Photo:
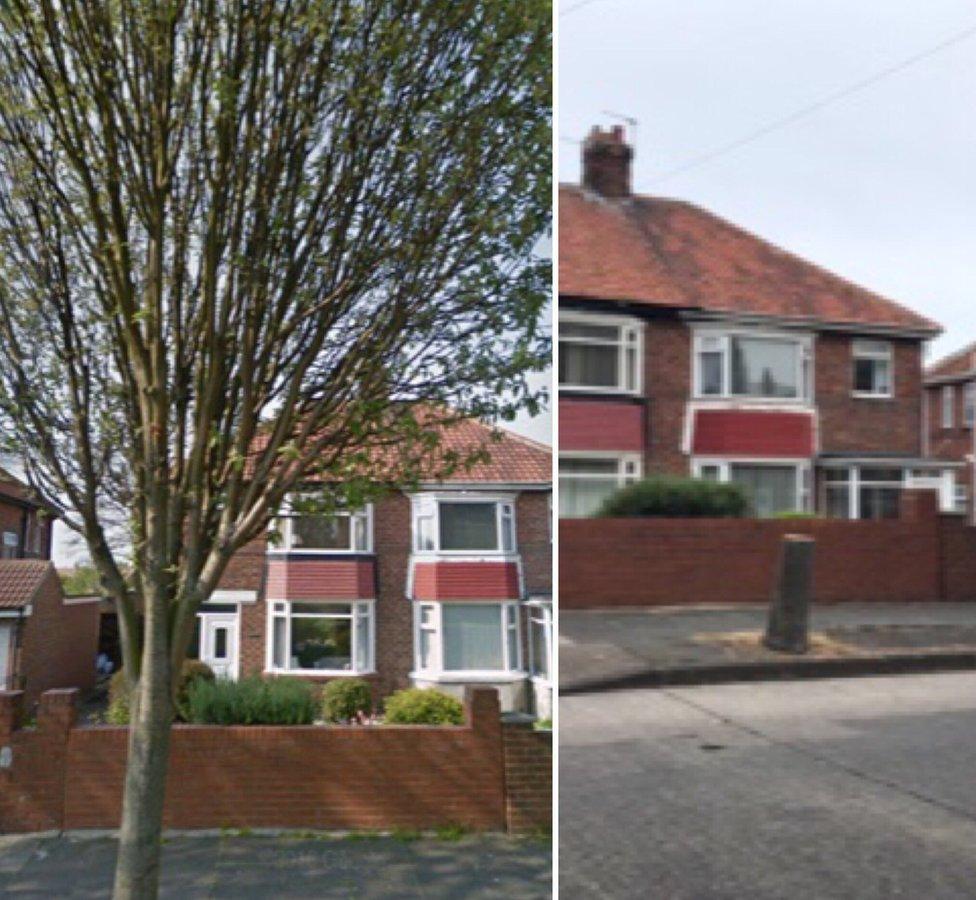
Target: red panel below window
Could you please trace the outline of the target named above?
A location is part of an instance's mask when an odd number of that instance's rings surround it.
[[[291,600],[318,599],[371,599],[375,597],[374,563],[370,560],[319,560],[312,558],[269,561],[266,596],[270,599]]]
[[[520,594],[517,564],[510,562],[414,562],[413,598],[419,600],[438,600],[519,599]]]
[[[577,399],[561,399],[559,403],[559,437],[561,450],[590,451],[617,451],[642,452],[644,448],[643,407],[632,402],[619,402]]]
[[[718,456],[792,457],[803,458],[814,455],[814,431],[812,414],[739,410],[697,410],[695,416],[692,445],[692,454]]]

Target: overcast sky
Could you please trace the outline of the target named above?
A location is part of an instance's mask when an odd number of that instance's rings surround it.
[[[929,361],[976,339],[976,2],[855,0],[594,0],[567,14],[580,0],[562,0],[559,22],[558,120],[560,180],[579,180],[579,146],[564,139],[580,140],[593,124],[612,125],[606,109],[637,118],[634,188],[638,192],[691,200],[792,251],[913,308],[943,324],[946,333],[932,344]],[[781,129],[710,162],[664,180],[657,177],[969,30],[971,36]]]

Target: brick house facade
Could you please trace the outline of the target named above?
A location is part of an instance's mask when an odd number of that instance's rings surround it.
[[[466,685],[497,686],[505,710],[531,710],[548,719],[551,708],[551,453],[547,447],[506,432],[500,441],[486,445],[492,459],[441,483],[421,484],[415,492],[392,491],[363,510],[338,516],[284,515],[276,524],[277,540],[253,542],[233,557],[217,591],[200,612],[197,636],[192,652],[226,677],[292,674],[321,683],[338,677],[360,676],[372,683],[375,701],[395,690],[413,685],[432,686],[461,696]],[[470,450],[487,442],[490,431],[479,423],[467,422],[453,428],[449,440]]]
[[[976,460],[976,369],[976,344],[972,344],[930,366],[925,372],[923,413],[927,451],[939,457],[954,460],[960,464],[957,474],[957,507],[967,511],[971,521],[976,523],[976,503],[973,489]]]
[[[742,483],[758,516],[805,510],[842,518],[894,518],[902,488],[936,488],[944,511],[954,509],[956,465],[951,458],[929,458],[923,438],[923,346],[940,328],[926,318],[790,254],[692,204],[630,193],[630,152],[619,127],[607,132],[595,128],[583,146],[583,185],[563,185],[560,190],[559,311],[560,515],[589,515],[615,487],[656,472]]]

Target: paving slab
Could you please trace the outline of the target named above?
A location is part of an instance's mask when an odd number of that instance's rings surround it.
[[[925,603],[907,604],[851,604],[815,605],[811,613],[811,631],[816,639],[810,653],[800,656],[769,651],[758,641],[766,624],[766,605],[718,605],[566,611],[560,614],[560,690],[565,694],[594,690],[664,685],[721,683],[727,681],[882,674],[968,669],[976,668],[976,604]]]

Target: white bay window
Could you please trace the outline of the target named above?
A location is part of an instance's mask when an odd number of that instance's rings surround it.
[[[812,356],[810,339],[805,336],[751,332],[721,332],[704,328],[695,334],[694,372],[694,393],[697,398],[735,398],[807,402],[812,394],[811,384]]]
[[[330,554],[335,553],[372,553],[372,505],[356,511],[339,511],[328,514],[309,511],[315,508],[299,499],[290,500],[276,524],[278,543],[273,549],[291,552]]]
[[[299,601],[269,601],[269,639],[267,667],[269,672],[318,675],[347,675],[368,673],[374,671],[374,604],[371,599],[351,602]]]
[[[692,471],[695,477],[740,485],[749,500],[751,514],[760,518],[766,518],[785,513],[810,511],[812,470],[808,460],[771,461],[695,459],[692,464]]]
[[[578,455],[561,455],[559,459],[559,515],[563,518],[584,517],[594,514],[608,497],[621,487],[639,479],[641,474],[641,460],[638,454],[582,454]]]
[[[511,554],[515,552],[516,540],[514,504],[509,498],[467,498],[419,495],[412,499],[414,551],[421,554],[499,554]]]
[[[426,676],[462,673],[512,673],[521,671],[519,603],[513,602],[419,602],[415,604],[415,655],[417,672]]]
[[[582,314],[562,313],[559,324],[559,386],[563,389],[612,393],[638,394],[641,389],[641,364],[642,326],[637,320]]]

